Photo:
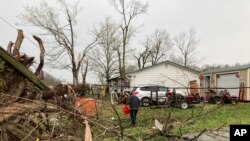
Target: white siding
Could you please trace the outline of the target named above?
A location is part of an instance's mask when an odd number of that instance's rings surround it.
[[[247,85],[245,86],[250,87],[250,68],[248,68],[247,71]],[[246,93],[247,95],[247,99],[245,100],[250,100],[250,89],[248,88],[246,92],[248,93]]]
[[[177,67],[173,65],[169,64],[163,64],[165,63],[161,64],[139,71],[132,74],[132,78],[130,82],[130,85],[133,86],[137,86],[141,84],[155,84],[162,85],[168,87],[189,87],[189,81],[194,80],[196,80],[198,85],[199,85],[199,75],[196,73],[186,70],[181,67]],[[184,93],[186,90],[185,91],[182,90]]]

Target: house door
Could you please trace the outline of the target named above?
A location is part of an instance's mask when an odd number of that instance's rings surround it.
[[[210,83],[210,76],[205,76],[204,82],[204,86],[205,90],[204,91],[205,93],[209,93]]]
[[[235,74],[237,73],[233,73],[231,74],[225,74],[217,75],[217,87],[220,87],[228,89],[228,90],[232,97],[233,96],[237,96],[238,98],[239,93],[239,89],[229,89],[232,88],[239,87],[240,85],[240,81],[237,75]],[[222,90],[224,89],[219,89],[218,92],[221,90]]]

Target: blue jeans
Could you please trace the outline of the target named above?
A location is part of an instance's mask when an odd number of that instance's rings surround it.
[[[138,110],[139,109],[130,109],[130,114],[132,125],[135,126],[136,122],[136,117]]]

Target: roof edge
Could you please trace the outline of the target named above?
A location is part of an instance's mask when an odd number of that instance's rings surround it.
[[[198,74],[202,71],[200,71],[187,67],[184,66],[170,61],[168,60],[166,61],[164,61],[157,64],[153,65],[140,69],[133,72],[127,73],[126,75],[132,74],[138,72],[151,68],[155,66],[157,66],[163,64],[169,64],[174,65],[174,66],[183,68],[189,71],[191,71]]]

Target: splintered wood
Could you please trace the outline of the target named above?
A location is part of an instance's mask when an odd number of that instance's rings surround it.
[[[16,115],[23,113],[27,111],[35,111],[40,109],[41,107],[42,109],[43,104],[39,103],[27,103],[23,104],[19,103],[11,103],[13,104],[3,107],[0,108],[0,123],[1,123],[7,120],[13,116]]]

